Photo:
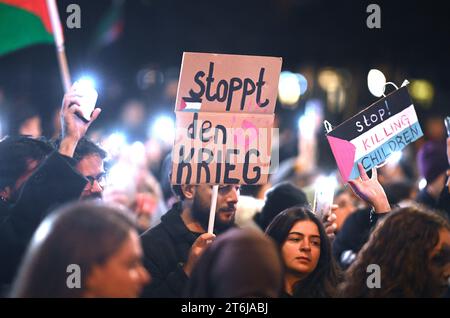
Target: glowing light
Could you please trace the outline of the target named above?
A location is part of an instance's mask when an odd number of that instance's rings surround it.
[[[116,133],[113,133],[109,136],[102,142],[102,146],[110,155],[114,157],[117,156],[126,145],[127,144],[126,140],[126,136],[122,133],[118,132],[114,132]]]
[[[314,187],[317,188],[326,188],[333,189],[333,193],[336,188],[337,188],[338,184],[337,178],[333,175],[325,176],[321,175],[315,180]]]
[[[96,88],[96,82],[93,77],[89,76],[83,76],[77,81],[80,86],[80,87],[87,88]]]
[[[317,128],[321,121],[323,116],[323,112],[322,105],[320,101],[316,99],[311,99],[306,102],[304,115],[299,118],[298,123],[298,127],[302,136],[309,138],[312,138],[317,130]]]
[[[368,74],[367,78],[367,82],[369,90],[374,96],[379,97],[383,96],[385,89],[386,80],[385,76],[382,72],[377,69],[371,69]]]
[[[402,156],[402,152],[400,151],[395,151],[397,152],[393,152],[391,156],[388,159],[388,164],[393,165],[397,165],[401,160]]]
[[[172,118],[168,116],[161,116],[156,119],[156,120],[151,128],[151,136],[155,137],[155,138],[159,139],[168,144],[172,144],[174,142],[175,134],[175,124]]]
[[[280,75],[278,90],[279,98],[281,103],[287,105],[293,105],[297,103],[301,95],[305,93],[308,87],[306,78],[302,74],[298,74],[287,71],[283,71]]]
[[[341,81],[340,77],[337,72],[332,69],[326,69],[322,71],[321,71],[318,76],[318,82],[321,88],[329,93],[336,92],[341,83]]]
[[[307,80],[302,74],[294,74],[297,76],[300,86],[300,95],[302,95],[306,93],[308,87]]]
[[[137,165],[142,164],[145,162],[145,158],[146,150],[144,145],[142,142],[136,141],[130,147],[129,151],[130,155],[130,160]]]
[[[38,228],[35,233],[33,237],[33,241],[32,244],[34,245],[38,245],[42,243],[47,237],[48,236],[51,229],[54,221],[54,217],[50,217],[50,218],[45,219]]]
[[[419,188],[419,190],[423,190],[427,185],[427,183],[426,179],[422,178],[419,182],[418,186]]]
[[[298,123],[298,127],[302,136],[308,138],[312,138],[314,135],[316,128],[316,118],[314,113],[309,113],[305,112],[305,114],[299,118]]]
[[[119,162],[111,167],[108,172],[108,187],[115,189],[127,190],[134,184],[135,172],[133,166],[127,163],[123,162]]]
[[[422,103],[431,103],[434,97],[434,90],[433,86],[430,81],[424,80],[415,80],[411,82],[410,87],[411,96],[416,100]]]

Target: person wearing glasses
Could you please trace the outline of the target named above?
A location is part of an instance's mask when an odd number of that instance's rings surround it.
[[[103,190],[106,184],[106,175],[103,162],[107,155],[107,153],[97,145],[91,141],[83,137],[78,143],[73,158],[76,162],[75,166],[76,170],[88,180],[81,194],[80,199],[84,200],[93,199],[101,199],[102,197]]]
[[[11,283],[16,273],[27,246],[33,234],[41,222],[52,209],[68,202],[82,198],[101,197],[100,174],[104,173],[103,162],[106,153],[92,143],[82,139],[89,127],[99,115],[101,110],[97,108],[92,112],[90,121],[86,122],[80,118],[80,107],[81,101],[72,88],[64,97],[61,109],[61,120],[62,132],[61,139],[56,149],[43,159],[33,172],[29,174],[21,189],[20,194],[14,204],[9,206],[0,224],[0,296],[7,294]],[[88,182],[90,177],[94,178],[95,182]]]

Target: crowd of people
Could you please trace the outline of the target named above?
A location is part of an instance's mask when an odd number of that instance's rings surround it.
[[[133,151],[108,152],[87,136],[88,129],[102,111],[96,107],[89,121],[80,119],[80,97],[72,90],[64,96],[60,113],[61,133],[52,140],[16,134],[0,140],[0,284],[2,297],[203,297],[285,297],[320,298],[345,297],[449,297],[450,261],[450,169],[450,138],[445,139],[444,132],[425,141],[417,154],[417,160],[393,163],[367,173],[359,164],[360,177],[338,187],[331,210],[324,215],[314,214],[310,202],[320,165],[314,153],[314,142],[300,138],[299,156],[281,163],[287,166],[271,177],[267,186],[219,185],[213,235],[207,232],[212,192],[212,185],[170,185],[169,174],[171,167],[170,149],[153,151],[150,145],[136,144]],[[421,178],[427,183],[419,189],[418,182]]]

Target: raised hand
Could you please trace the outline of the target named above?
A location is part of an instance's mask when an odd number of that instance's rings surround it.
[[[72,157],[76,146],[78,142],[86,133],[89,127],[97,118],[101,112],[101,108],[95,108],[91,115],[90,121],[81,120],[82,114],[80,106],[80,96],[73,87],[69,91],[64,97],[60,113],[61,118],[62,136],[59,152],[67,156]]]
[[[359,178],[349,181],[349,185],[350,184],[355,194],[363,200],[374,207],[376,213],[380,213],[387,212],[391,210],[387,197],[383,188],[379,182],[377,178],[377,172],[376,168],[372,168],[372,176],[373,177],[369,178],[361,163],[358,163],[358,169],[360,174]]]

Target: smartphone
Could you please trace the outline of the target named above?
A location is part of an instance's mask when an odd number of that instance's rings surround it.
[[[91,115],[95,107],[98,98],[98,94],[94,87],[87,81],[83,80],[78,80],[80,81],[75,82],[73,86],[75,93],[79,96],[80,100],[80,106],[82,113],[80,117],[86,121],[90,121]]]
[[[450,138],[450,116],[447,116],[444,120],[447,132],[447,134]]]
[[[313,206],[313,213],[322,221],[329,215],[331,211],[331,207],[333,203],[335,187],[330,184],[320,183],[316,185]]]

